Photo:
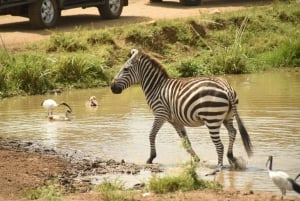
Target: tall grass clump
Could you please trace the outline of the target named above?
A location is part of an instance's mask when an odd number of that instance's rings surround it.
[[[100,184],[95,186],[93,189],[96,192],[100,192],[100,194],[101,200],[108,201],[125,201],[123,200],[129,201],[133,201],[135,200],[133,195],[132,193],[125,190],[124,183],[118,180],[111,181],[107,180],[105,180]]]
[[[14,64],[14,66],[11,66],[10,73],[12,77],[14,84],[18,89],[30,95],[40,94],[44,94],[47,90],[53,88],[51,67],[50,68],[51,63],[48,58],[41,55],[37,53],[33,53],[29,54],[25,54],[18,58],[18,59]]]
[[[149,190],[154,192],[157,193],[164,193],[178,191],[178,190],[182,191],[199,190],[208,189],[217,190],[222,188],[222,186],[218,183],[211,181],[207,181],[200,178],[199,177],[196,172],[197,163],[191,163],[191,164],[186,167],[185,167],[183,172],[177,176],[176,176],[154,177],[150,179],[149,184]]]
[[[73,54],[68,56],[62,57],[59,60],[56,64],[55,71],[55,81],[63,86],[71,86],[77,88],[83,88],[94,87],[103,85],[107,85],[109,78],[105,72],[106,66],[94,56],[83,56],[79,54]]]
[[[62,191],[61,187],[57,184],[50,184],[48,185],[39,187],[35,189],[33,189],[25,193],[25,197],[30,200],[36,200],[53,201],[63,201],[62,196]]]
[[[114,37],[113,33],[110,32],[106,30],[105,30],[101,32],[94,32],[90,34],[87,38],[87,42],[93,46],[98,45],[112,45],[113,47],[117,47],[117,45],[115,41],[114,42]]]
[[[0,98],[9,96],[10,90],[9,77],[5,67],[0,66]]]
[[[221,72],[216,72],[217,69],[215,68],[210,68],[207,66],[202,58],[188,58],[181,61],[180,61],[170,68],[172,69],[176,68],[176,72],[172,72],[173,75],[174,73],[176,77],[191,77],[200,76],[217,74],[221,74]]]
[[[58,34],[53,34],[51,35],[47,49],[47,52],[55,52],[60,51],[71,52],[82,51],[87,50],[88,46],[86,41],[81,39],[82,38],[77,35],[64,33],[56,33]]]
[[[213,62],[214,66],[211,67],[213,68],[222,69],[224,74],[238,74],[245,73],[248,71],[246,67],[246,61],[245,61],[247,58],[246,54],[246,50],[244,49],[242,41],[242,37],[245,31],[248,20],[248,19],[249,18],[245,17],[240,26],[236,31],[234,40],[231,45],[230,43],[229,45],[222,48],[217,48],[215,52],[216,52],[215,57],[215,62]]]
[[[0,48],[0,98],[8,96],[10,89],[9,91],[9,86],[12,86],[9,84],[10,80],[9,77],[9,73],[8,69],[9,69],[11,65],[12,67],[13,59],[8,52],[5,49],[1,50]]]
[[[300,37],[298,40],[294,41],[288,40],[282,43],[272,51],[266,53],[265,58],[268,62],[269,66],[276,67],[299,67],[300,65]]]

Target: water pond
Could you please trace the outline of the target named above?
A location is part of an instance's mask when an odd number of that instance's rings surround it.
[[[144,95],[138,85],[126,90],[120,95],[112,94],[109,88],[103,88],[79,90],[70,90],[58,95],[51,95],[20,97],[7,98],[0,101],[0,136],[14,139],[35,140],[56,148],[71,149],[79,150],[87,154],[109,159],[121,160],[141,164],[145,162],[149,154],[148,134],[152,125],[153,117],[145,101]],[[248,159],[238,133],[234,148],[234,154],[247,160],[247,169],[242,171],[231,171],[226,169],[214,178],[228,188],[262,190],[272,191],[279,193],[268,177],[265,165],[268,155],[274,155],[274,169],[282,170],[294,177],[300,172],[300,72],[293,69],[282,71],[268,72],[257,74],[225,76],[237,91],[240,100],[238,110],[251,137],[255,151],[253,157]],[[182,146],[179,138],[173,128],[166,123],[157,135],[157,151],[158,155],[154,162],[162,164],[166,169],[172,170],[182,166],[190,158]],[[190,139],[195,150],[201,159],[209,166],[217,164],[217,155],[213,144],[205,127],[187,128]],[[53,122],[46,119],[46,112],[41,106],[41,102],[47,98],[66,102],[73,108],[73,119],[69,121]],[[92,95],[96,96],[100,106],[96,108],[87,107],[86,102]],[[227,132],[222,127],[221,134],[226,151],[228,143]],[[64,113],[65,107],[60,107],[55,110],[55,114]],[[199,168],[199,174],[203,174],[208,170]],[[228,165],[227,158],[223,162]],[[297,195],[292,192],[288,195]]]

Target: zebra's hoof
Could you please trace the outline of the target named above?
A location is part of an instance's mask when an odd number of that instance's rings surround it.
[[[234,159],[229,161],[230,164],[232,169],[237,170],[242,170],[246,169],[246,161],[241,157],[234,157]]]
[[[152,164],[153,159],[149,159],[145,162],[148,164]]]
[[[205,174],[205,176],[208,176],[215,175],[222,170],[222,167],[217,167],[217,168],[212,171],[212,172]]]

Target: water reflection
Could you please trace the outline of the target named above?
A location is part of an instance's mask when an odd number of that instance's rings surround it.
[[[92,155],[137,163],[145,163],[150,151],[148,137],[153,120],[153,116],[146,103],[143,93],[139,87],[132,87],[120,95],[113,95],[108,88],[67,91],[59,95],[36,96],[8,98],[0,101],[1,116],[0,121],[0,136],[5,137],[39,141],[58,148],[76,149]],[[240,101],[238,109],[251,137],[254,147],[254,156],[248,160],[239,135],[233,148],[236,156],[243,156],[248,162],[247,171],[234,171],[226,170],[215,178],[227,187],[243,189],[278,191],[269,179],[265,166],[268,155],[274,155],[274,168],[285,171],[293,177],[300,172],[300,92],[300,72],[293,71],[281,71],[252,75],[226,76],[238,93]],[[179,166],[191,158],[181,145],[179,137],[170,125],[165,124],[157,136],[157,150],[158,156],[154,161],[170,168]],[[214,146],[205,127],[187,128],[193,147],[200,157],[209,167],[217,164],[217,157]],[[52,98],[58,102],[63,101],[67,102],[73,109],[73,121],[51,122],[46,118],[46,112],[40,105],[45,98]],[[97,108],[86,107],[86,101],[95,94],[99,104]],[[226,151],[228,143],[227,131],[222,127],[221,132]],[[65,107],[59,107],[53,112],[57,114],[65,113]],[[228,165],[226,157],[223,162]],[[204,168],[204,172],[208,170]]]

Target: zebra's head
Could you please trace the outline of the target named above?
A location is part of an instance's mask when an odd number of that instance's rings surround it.
[[[139,56],[139,50],[137,49],[132,49],[130,53],[131,53],[131,57],[128,59],[119,72],[115,77],[112,82],[111,85],[111,91],[115,94],[119,94],[125,89],[129,87],[134,84],[138,83],[139,80],[137,75],[137,71],[136,67],[138,66]]]

